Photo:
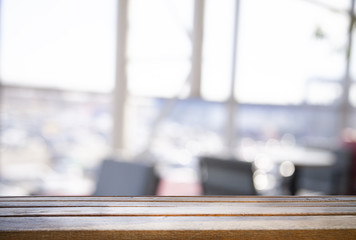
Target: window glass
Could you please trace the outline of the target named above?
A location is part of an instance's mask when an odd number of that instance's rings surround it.
[[[349,0],[321,0],[323,1],[317,0],[319,1],[314,1],[314,4],[320,5],[326,8],[328,8],[335,11],[348,11],[351,5],[351,1]],[[311,3],[313,2],[311,1],[310,1]]]
[[[354,83],[353,85],[352,83],[349,94],[349,98],[351,105],[354,105],[352,106],[356,107],[356,84]]]
[[[236,1],[230,0],[223,1],[215,0],[207,0],[205,3],[205,11],[204,28],[203,47],[202,74],[202,96],[208,100],[222,101],[227,99],[230,93],[229,89],[231,80],[231,74],[233,42],[235,5]]]
[[[1,85],[0,118],[0,154],[1,164],[0,195],[85,195],[92,194],[95,183],[95,171],[102,159],[109,153],[112,128],[111,107],[110,102],[114,79],[116,33],[116,0],[65,0],[61,1],[47,0],[1,0],[0,63]]]
[[[351,66],[350,64],[351,75],[352,81],[356,82],[356,24],[355,22],[353,29],[352,41],[351,56]],[[354,13],[356,16],[356,8],[355,6]]]
[[[356,141],[356,129],[355,131],[356,127],[356,111],[354,110],[350,116],[349,121],[350,124],[351,122],[351,126],[354,130],[354,134],[355,132],[354,137],[354,141]]]
[[[136,98],[130,98],[131,119],[130,123],[131,129],[131,137],[129,140],[129,147],[132,152],[139,152],[146,148],[148,139],[152,143],[149,150],[163,163],[169,164],[188,165],[193,164],[193,158],[200,154],[217,153],[223,151],[223,141],[222,137],[225,130],[224,128],[226,119],[225,106],[223,103],[218,103],[210,102],[198,99],[183,99],[175,101],[165,119],[163,119],[154,135],[152,135],[153,126],[156,121],[160,111],[167,106],[167,100],[156,98]]]
[[[321,105],[330,105],[338,103],[341,97],[342,93],[342,89],[341,84],[334,81],[311,81],[307,83],[305,91],[305,99],[306,103],[310,104]]]
[[[306,101],[310,103],[319,102],[333,103],[338,95],[340,86],[328,82],[339,82],[344,75],[347,38],[348,18],[346,12],[333,11],[318,2],[272,0],[268,1],[258,0],[250,0],[241,2],[238,47],[238,60],[236,68],[236,96],[240,102],[280,104],[300,104]],[[328,92],[332,92],[330,99],[326,99],[324,94],[315,93],[311,100],[306,93],[312,91],[308,88],[316,84],[325,85]],[[343,5],[336,2],[336,6]]]
[[[52,87],[75,90],[96,91],[108,92],[112,89],[114,80],[116,1],[112,0],[99,1],[95,0],[65,0],[61,1],[47,0],[3,0],[1,8],[1,34],[0,45],[1,49],[0,58],[1,79],[6,83],[25,85],[31,86]]]
[[[110,140],[111,126],[110,95],[101,93],[84,93],[55,90],[3,86],[0,113],[0,152],[1,164],[0,195],[72,195],[85,195],[93,193],[95,170],[100,162],[108,153]]]
[[[289,134],[293,135],[298,144],[303,144],[305,139],[309,137],[316,138],[333,139],[337,139],[338,133],[337,123],[339,119],[336,108],[316,107],[287,106],[269,105],[271,106],[257,105],[243,104],[239,106],[238,112],[239,116],[237,120],[239,128],[239,136],[241,142],[244,138],[248,138],[256,140],[266,141],[270,139],[276,139],[281,140],[285,134]]]
[[[192,29],[193,1],[187,0],[174,1],[154,0],[150,1],[140,0],[131,0],[129,8],[128,62],[128,68],[127,70],[129,91],[133,94],[141,96],[170,97],[177,95],[183,87],[183,85],[187,78],[190,70],[191,45],[191,41],[190,37]]]

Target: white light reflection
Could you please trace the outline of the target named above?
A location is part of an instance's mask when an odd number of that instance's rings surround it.
[[[264,170],[262,171],[268,172],[272,170],[274,166],[274,165],[268,157],[264,155],[257,155],[254,162],[254,166],[255,166],[257,170]]]
[[[280,165],[279,170],[280,174],[284,177],[288,177],[292,176],[295,171],[295,167],[293,163],[290,161],[285,161]]]
[[[276,179],[273,175],[269,174],[266,174],[265,172],[258,170],[253,174],[254,185],[257,191],[268,190],[269,190],[275,187],[276,183]]]

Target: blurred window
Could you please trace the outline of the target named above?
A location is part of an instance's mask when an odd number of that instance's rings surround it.
[[[175,96],[181,91],[191,69],[191,53],[192,49],[190,36],[192,35],[192,22],[194,1],[188,0],[172,0],[168,1],[162,0],[131,0],[129,6],[128,48],[128,61],[127,70],[129,91],[134,95],[156,97],[171,97]]]
[[[1,0],[1,33],[0,46],[1,50],[0,59],[1,78],[4,83],[29,86],[38,86],[74,90],[108,92],[112,90],[114,81],[116,6],[116,0],[106,0],[102,1],[94,0]]]
[[[348,38],[350,0],[241,0],[238,15],[238,42],[233,41],[236,0],[205,0],[202,49],[201,90],[202,99],[184,98],[189,89],[189,77],[192,67],[194,12],[195,1],[189,0],[129,0],[128,13],[126,64],[129,96],[127,101],[129,120],[126,127],[129,133],[128,148],[131,153],[138,153],[150,140],[152,153],[164,162],[176,166],[194,166],[194,156],[206,153],[218,153],[224,150],[223,138],[227,121],[227,108],[225,102],[229,96],[233,72],[235,68],[235,90],[238,131],[235,136],[248,142],[252,139],[267,141],[271,138],[282,139],[284,135],[292,134],[297,142],[308,136],[337,139],[338,135],[339,107],[343,92],[342,85],[346,69],[346,53]],[[0,0],[1,7],[0,62],[0,76],[3,84],[1,107],[1,134],[2,182],[23,181],[25,193],[48,193],[52,189],[57,189],[66,177],[68,190],[73,185],[73,191],[90,189],[74,184],[76,176],[84,176],[91,182],[95,166],[108,151],[112,124],[110,93],[114,86],[115,71],[117,0]],[[356,108],[356,34],[355,29],[351,57],[351,74],[352,82],[349,94],[350,103]],[[165,114],[156,133],[151,133],[161,113]],[[234,43],[237,48],[237,66],[232,65]],[[353,125],[356,114],[353,107],[353,115],[348,116]]]
[[[232,68],[233,38],[235,14],[235,5],[236,1],[232,0],[221,1],[217,0],[207,0],[205,3],[205,11],[204,28],[203,47],[202,74],[202,97],[208,100],[217,101],[224,101],[230,96],[230,91]]]
[[[344,77],[345,65],[345,51],[347,42],[348,18],[347,12],[339,10],[347,7],[346,1],[330,1],[324,2],[291,0],[293,1],[273,0],[246,0],[241,1],[238,46],[238,60],[236,68],[236,98],[241,102],[269,104],[300,104],[306,101],[311,104],[318,103],[333,103],[339,96],[339,84],[328,84],[332,82],[338,83]],[[323,88],[315,92],[315,86]],[[328,91],[329,95],[324,94],[322,89]]]
[[[354,82],[356,82],[356,24],[354,21],[353,30],[352,42],[351,57],[351,63],[350,67],[351,73],[351,77]],[[354,9],[354,14],[356,17],[356,6]]]
[[[352,43],[351,56],[350,71],[351,81],[352,81],[350,90],[349,95],[349,100],[352,106],[355,107],[356,107],[356,22],[354,22],[353,28]],[[355,117],[356,115],[356,110],[354,107],[353,111],[354,119],[356,119]],[[354,12],[353,10],[354,16],[355,18],[356,14],[356,7],[354,7]],[[348,121],[351,123],[355,123],[355,121]],[[356,128],[356,125],[352,126]],[[356,21],[355,19],[354,17],[354,21]]]
[[[351,85],[349,95],[349,100],[352,106],[355,107],[356,107],[356,24],[354,21],[353,30],[352,40],[351,57],[350,55],[351,60],[350,65],[350,69]],[[353,115],[356,115],[356,110],[354,107],[353,111]],[[355,7],[353,12],[356,17],[356,7]],[[353,120],[349,120],[349,121],[352,125],[354,122]],[[356,128],[356,125],[352,126]],[[352,119],[352,117],[349,118]]]
[[[352,106],[356,107],[356,83],[355,83],[351,85],[351,87],[349,95],[349,99]]]
[[[116,35],[116,0],[29,0],[1,0],[0,67],[1,83],[0,130],[1,136],[0,141],[1,169],[0,195],[57,194],[90,194],[93,186],[93,172],[97,164],[108,153],[111,128],[110,92],[114,87]]]
[[[351,128],[356,129],[356,111],[354,110],[350,116],[349,118],[349,122],[351,123],[350,127],[353,127]],[[355,134],[353,139],[354,139],[355,142],[356,140],[356,131],[354,131]]]
[[[243,139],[251,139],[265,142],[270,139],[280,140],[285,134],[292,134],[296,140],[296,144],[304,144],[306,138],[313,138],[331,140],[336,140],[339,134],[338,130],[339,112],[336,108],[317,106],[302,107],[300,106],[263,105],[253,104],[241,104],[238,109],[238,117],[237,122],[238,128],[239,140],[244,141]]]
[[[225,114],[225,107],[223,103],[218,103],[210,102],[199,99],[184,99],[177,101],[167,117],[161,123],[158,130],[152,139],[148,139],[152,136],[152,127],[160,111],[167,103],[165,99],[143,98],[134,97],[130,99],[130,120],[130,128],[132,132],[128,145],[131,152],[136,152],[146,148],[147,141],[153,141],[150,150],[162,162],[180,165],[187,165],[192,164],[192,157],[202,154],[214,153],[215,154],[221,152],[223,147],[223,142],[222,138],[226,119]]]

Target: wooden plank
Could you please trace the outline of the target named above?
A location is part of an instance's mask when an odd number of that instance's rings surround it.
[[[0,232],[5,231],[71,231],[84,230],[107,231],[160,231],[203,230],[292,230],[339,229],[355,229],[356,216],[261,216],[240,216],[236,217],[188,216],[179,217],[161,216],[151,216],[147,217],[53,217],[0,217]]]
[[[296,206],[305,207],[315,207],[319,206],[332,207],[356,207],[356,201],[329,201],[325,202],[317,201],[312,201],[308,202],[304,201],[282,202],[284,201],[268,202],[224,202],[157,202],[132,202],[128,201],[122,202],[108,201],[110,202],[100,201],[72,201],[74,202],[66,201],[8,201],[6,202],[0,202],[0,208],[17,208],[44,207],[42,208],[51,207],[164,207],[162,206],[171,207],[180,207],[199,206],[216,207],[220,206],[225,207],[230,207],[233,203],[236,207],[238,204],[242,206],[270,206],[279,207],[288,206],[292,207]]]
[[[297,206],[291,207],[286,206],[282,207],[258,206],[234,206],[224,207],[220,206],[210,207],[199,206],[195,207],[186,207],[182,208],[172,207],[95,207],[67,207],[45,208],[4,208],[0,209],[0,217],[4,217],[49,216],[55,217],[58,216],[95,216],[99,217],[104,216],[293,216],[330,215],[356,215],[356,207],[351,208],[349,207],[295,207]]]
[[[101,239],[110,240],[130,240],[134,239],[159,240],[180,240],[184,239],[205,240],[228,239],[235,239],[254,240],[258,239],[269,240],[276,240],[281,239],[285,240],[292,239],[300,239],[317,240],[321,239],[326,240],[346,240],[355,239],[355,230],[341,229],[335,230],[316,229],[312,230],[262,230],[258,231],[254,230],[232,230],[228,231],[214,230],[195,230],[173,231],[24,231],[15,233],[13,232],[4,232],[0,235],[0,239],[9,240],[49,239],[54,240],[72,239],[81,240]]]
[[[186,238],[203,239],[306,239],[356,239],[356,196],[296,197],[218,197],[90,197],[0,197],[0,239],[121,239],[182,239]]]
[[[17,202],[22,201],[68,201],[72,202],[77,201],[92,202],[90,201],[101,202],[108,202],[112,201],[117,202],[279,202],[277,201],[286,202],[314,202],[327,201],[338,202],[349,201],[356,202],[356,196],[317,196],[313,197],[291,196],[270,196],[266,197],[262,196],[255,197],[249,196],[206,196],[202,197],[196,196],[186,196],[182,197],[178,196],[166,197],[97,197],[71,196],[67,197],[35,196],[31,197],[26,196],[22,197],[0,197],[0,202],[15,201]]]

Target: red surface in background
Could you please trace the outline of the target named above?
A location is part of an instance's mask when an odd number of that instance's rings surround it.
[[[200,182],[175,182],[162,179],[159,184],[158,187],[157,191],[157,195],[164,196],[194,196],[201,195],[202,193],[202,188]]]

